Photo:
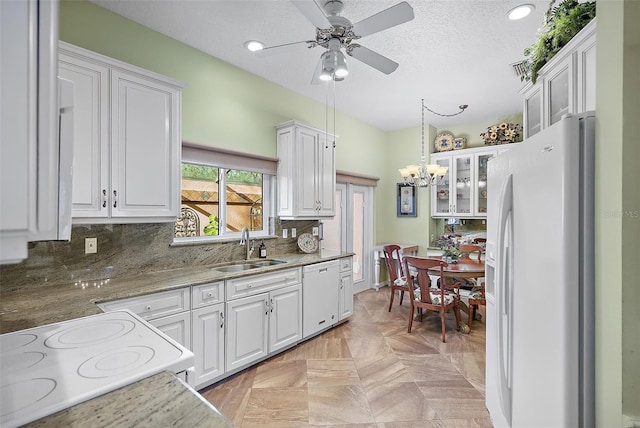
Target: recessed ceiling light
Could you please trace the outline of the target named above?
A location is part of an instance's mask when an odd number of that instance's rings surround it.
[[[531,4],[523,4],[512,9],[506,14],[510,20],[518,20],[523,18],[529,15],[535,8],[535,6]]]
[[[250,41],[245,42],[245,47],[252,52],[255,52],[264,49],[264,47],[263,43],[254,40],[250,40]]]

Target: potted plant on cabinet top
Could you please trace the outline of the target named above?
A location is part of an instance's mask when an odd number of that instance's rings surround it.
[[[582,29],[596,16],[596,5],[595,0],[564,0],[554,7],[554,0],[545,16],[545,20],[538,36],[538,40],[531,46],[524,50],[525,59],[522,63],[523,72],[521,76],[521,81],[530,81],[535,84],[540,69]]]

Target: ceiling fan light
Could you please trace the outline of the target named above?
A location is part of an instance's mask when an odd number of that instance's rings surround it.
[[[343,53],[341,52],[337,52],[336,55],[336,62],[335,75],[338,77],[345,77],[347,76],[349,72],[347,66],[345,57]]]
[[[335,53],[332,51],[327,51],[323,53],[321,58],[322,62],[322,69],[320,74],[319,79],[323,81],[329,81],[333,79],[335,71]]]
[[[258,41],[252,40],[245,42],[245,46],[249,51],[254,52],[264,49],[264,44]]]

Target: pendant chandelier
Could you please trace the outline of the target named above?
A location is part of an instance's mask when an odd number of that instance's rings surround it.
[[[444,183],[444,177],[448,171],[448,167],[437,164],[426,164],[424,148],[424,99],[422,99],[422,107],[421,111],[422,115],[422,146],[420,165],[408,165],[404,168],[400,168],[399,171],[403,178],[405,184],[417,187],[425,187],[438,185]]]

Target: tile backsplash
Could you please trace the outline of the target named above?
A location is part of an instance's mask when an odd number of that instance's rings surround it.
[[[244,259],[244,247],[239,246],[237,240],[232,242],[189,245],[171,245],[173,241],[173,223],[156,224],[95,225],[73,225],[71,240],[67,242],[56,241],[36,242],[30,244],[28,259],[18,264],[0,266],[0,291],[6,291],[55,285],[62,283],[131,276],[148,272],[195,266],[203,266]],[[311,232],[312,227],[317,225],[318,221],[288,221],[276,222],[276,234],[280,237],[265,239],[269,259],[284,254],[300,253],[296,238],[281,239],[283,228],[296,228],[298,235],[305,232]],[[85,254],[84,249],[86,237],[97,237],[97,254]],[[252,257],[257,257],[257,251],[260,241],[257,239]]]

